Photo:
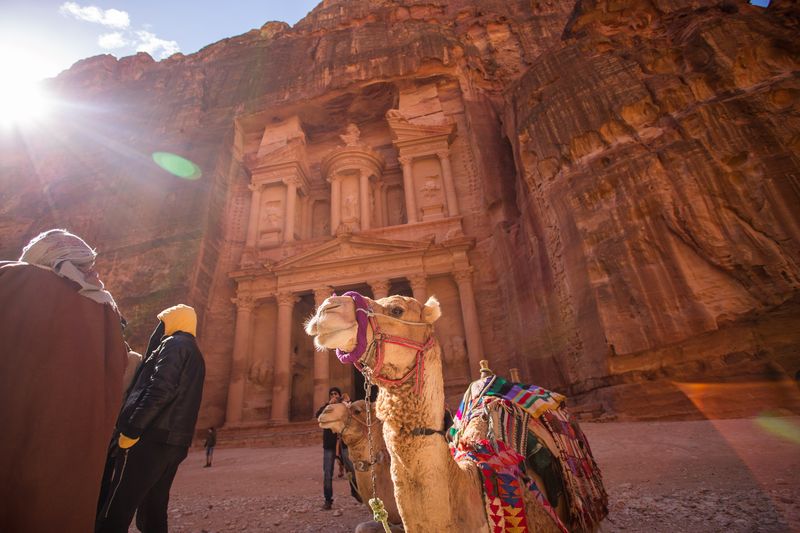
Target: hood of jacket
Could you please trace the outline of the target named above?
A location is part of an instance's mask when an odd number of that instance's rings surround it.
[[[156,316],[164,323],[164,335],[168,336],[180,331],[196,336],[197,318],[196,312],[192,307],[182,304],[165,309]]]

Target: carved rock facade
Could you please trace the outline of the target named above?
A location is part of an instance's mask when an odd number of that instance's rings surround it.
[[[159,309],[183,300],[199,308],[200,339],[209,367],[200,425],[276,423],[309,419],[333,383],[358,392],[356,377],[328,354],[315,352],[301,322],[333,290],[357,289],[377,297],[393,292],[441,298],[444,313],[437,330],[445,355],[448,394],[455,399],[485,355],[500,374],[519,367],[522,379],[565,391],[591,416],[689,416],[703,411],[695,384],[741,381],[753,402],[768,401],[753,384],[800,370],[800,160],[797,7],[775,0],[767,11],[739,2],[688,0],[547,2],[523,0],[325,1],[293,28],[278,23],[157,63],[144,54],[118,60],[106,55],[81,61],[51,83],[61,97],[81,103],[54,114],[47,125],[2,133],[0,252],[11,259],[30,236],[47,227],[66,226],[99,247],[99,268],[130,322],[129,340],[141,347]],[[199,181],[183,181],[160,171],[149,159],[153,151],[177,152],[203,169]],[[749,414],[745,407],[730,402],[715,404],[716,414]],[[782,389],[791,408],[793,390]]]

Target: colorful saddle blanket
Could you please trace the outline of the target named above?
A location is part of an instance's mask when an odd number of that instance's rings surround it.
[[[451,445],[456,459],[467,458],[475,462],[483,475],[487,513],[493,522],[493,532],[515,532],[528,531],[525,516],[521,490],[526,489],[532,492],[562,531],[575,530],[589,531],[607,515],[607,497],[600,472],[592,456],[587,439],[564,405],[565,396],[539,387],[509,382],[494,375],[472,384],[465,394],[450,430]],[[531,442],[546,447],[558,463],[569,510],[567,524],[561,521],[540,488],[523,473],[524,463]],[[490,421],[488,439],[477,442],[466,442],[461,439],[463,430],[474,416],[484,416]],[[529,433],[536,438],[530,440]]]

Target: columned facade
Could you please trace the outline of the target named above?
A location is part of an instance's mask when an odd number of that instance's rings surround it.
[[[423,304],[432,295],[440,296],[446,318],[437,324],[436,334],[442,345],[446,370],[445,383],[459,388],[475,376],[483,353],[469,255],[474,247],[474,239],[464,235],[451,152],[456,127],[450,122],[415,124],[396,110],[387,113],[383,127],[388,137],[377,146],[353,123],[339,136],[343,144],[308,151],[302,123],[297,117],[265,127],[257,154],[245,158],[250,178],[249,212],[243,215],[247,225],[240,269],[229,274],[236,283],[236,321],[226,409],[226,427],[261,423],[276,425],[307,420],[328,400],[328,387],[353,385],[352,369],[340,366],[330,351],[316,351],[302,329],[302,321],[331,294],[352,290],[371,293],[376,300],[392,295],[392,290],[408,291]]]

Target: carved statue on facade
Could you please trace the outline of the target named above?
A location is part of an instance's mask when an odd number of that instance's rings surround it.
[[[436,175],[425,177],[424,185],[421,187],[420,191],[425,198],[430,201],[438,199],[441,188],[439,184],[439,177],[440,176]]]
[[[282,220],[281,203],[278,201],[267,202],[264,208],[264,217],[266,228],[278,228],[282,226]]]
[[[343,220],[346,221],[354,220],[357,218],[356,207],[356,201],[355,196],[351,194],[345,197],[342,208]]]
[[[347,127],[345,133],[340,135],[340,137],[346,146],[356,146],[359,144],[361,132],[357,125],[353,123],[349,123]]]

